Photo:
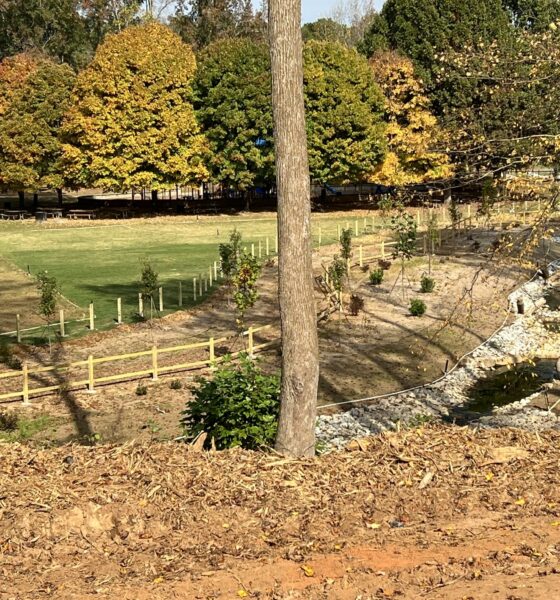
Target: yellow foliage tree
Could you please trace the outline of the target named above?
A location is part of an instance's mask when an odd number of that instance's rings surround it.
[[[392,185],[405,185],[448,178],[453,172],[448,156],[435,148],[444,143],[444,135],[429,107],[429,99],[425,96],[422,83],[415,76],[414,67],[411,61],[395,52],[377,52],[370,61],[374,78],[384,93],[386,100],[386,116],[388,123],[386,131],[388,147],[386,158],[372,174],[372,179],[380,183]]]
[[[199,128],[191,102],[191,85],[196,68],[196,61],[191,48],[165,26],[155,21],[130,27],[117,34],[109,35],[97,51],[91,64],[79,74],[72,98],[72,104],[63,123],[64,147],[64,158],[71,180],[77,185],[87,185],[115,191],[144,188],[152,189],[153,198],[157,197],[157,190],[168,189],[176,184],[196,182],[206,178],[207,174],[203,159],[206,144]]]

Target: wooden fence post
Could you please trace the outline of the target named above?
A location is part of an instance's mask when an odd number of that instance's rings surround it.
[[[117,298],[117,324],[121,324],[122,322],[122,300],[119,296],[119,298]]]
[[[251,325],[248,330],[248,353],[250,358],[253,358],[254,354],[254,343],[253,328]]]
[[[95,321],[94,306],[93,302],[90,302],[89,307],[89,326],[91,332],[95,329]]]
[[[16,313],[16,337],[17,343],[21,343],[22,338],[21,335],[21,324],[20,315]]]
[[[152,379],[157,381],[158,377],[158,350],[157,346],[153,346],[152,349]]]
[[[24,405],[29,405],[29,384],[28,369],[28,365],[27,361],[24,361],[22,367],[23,384],[22,395]]]
[[[95,382],[94,377],[94,369],[93,356],[89,354],[88,359],[88,392],[93,394],[95,390],[94,387]]]
[[[318,246],[321,247],[322,243],[322,231],[321,227],[319,227],[318,242]]]
[[[200,275],[199,280],[199,297],[201,297],[202,299],[203,293],[203,277],[204,276]]]
[[[213,265],[214,271],[214,278],[217,283],[218,280],[218,268],[217,261],[214,261]]]
[[[251,245],[251,256],[254,257],[255,257],[255,245],[253,242]]]
[[[197,279],[195,276],[193,279],[193,300],[196,301],[197,297]]]
[[[262,241],[263,240],[259,239],[258,244],[258,256],[260,260],[262,257]]]
[[[159,291],[158,289],[159,295],[159,310],[161,313],[164,309],[163,300],[163,287],[159,287]]]
[[[212,336],[209,340],[209,365],[213,371],[215,369],[214,365],[215,361],[215,346],[214,339]]]
[[[213,284],[213,269],[211,265],[209,268],[209,287],[211,288]]]
[[[426,255],[427,253],[427,238],[425,234],[423,237],[423,254]]]
[[[355,225],[355,234],[357,238],[359,235],[359,223],[357,219],[356,218]]]
[[[183,306],[183,298],[182,287],[182,283],[180,280],[178,283],[178,306],[181,307]]]
[[[60,308],[59,315],[59,330],[61,338],[65,338],[65,329],[64,310]]]
[[[139,293],[138,296],[138,313],[140,317],[143,317],[144,315],[143,302],[143,298],[142,293]]]

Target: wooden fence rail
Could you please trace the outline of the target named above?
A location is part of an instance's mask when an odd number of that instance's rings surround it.
[[[0,394],[0,400],[22,399],[24,404],[29,404],[31,397],[59,391],[84,388],[93,393],[97,384],[122,382],[144,377],[158,379],[159,375],[207,367],[212,368],[223,361],[226,356],[236,357],[245,352],[251,356],[278,343],[278,338],[266,342],[255,344],[255,334],[271,328],[272,324],[256,328],[251,327],[240,335],[247,340],[247,346],[242,350],[216,357],[215,346],[233,339],[226,337],[209,339],[205,341],[184,345],[160,348],[156,346],[147,350],[112,356],[95,357],[90,355],[87,359],[65,364],[54,365],[43,367],[29,368],[28,363],[23,363],[22,370],[0,373],[0,382],[6,382],[20,379],[20,386],[16,390]],[[148,368],[105,375],[96,376],[96,366],[118,363],[147,357],[151,360]],[[167,365],[159,365],[160,356],[196,349],[205,349],[209,352],[206,359],[187,362],[180,362]],[[73,370],[87,370],[87,377],[73,380],[70,376],[60,383],[38,387],[31,386],[35,376],[48,374],[57,375],[67,374]]]

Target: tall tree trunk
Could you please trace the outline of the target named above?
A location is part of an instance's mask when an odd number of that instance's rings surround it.
[[[151,193],[151,197],[152,209],[156,211],[158,199],[158,190],[153,190],[152,188]]]
[[[301,21],[301,0],[269,0],[269,24],[276,159],[278,205],[279,255],[279,295],[282,336],[282,362],[281,405],[276,449],[283,454],[302,457],[314,455],[317,392],[319,373],[316,313],[312,283],[310,185],[304,108]]]
[[[33,197],[33,203],[32,208],[34,214],[37,210],[39,201],[38,193],[36,192],[34,192]]]
[[[59,209],[63,207],[63,190],[59,188],[56,191],[57,195],[58,205]]]
[[[19,204],[19,208],[20,210],[24,210],[25,208],[25,192],[20,190],[21,191],[18,191]]]

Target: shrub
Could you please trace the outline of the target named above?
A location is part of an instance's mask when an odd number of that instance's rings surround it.
[[[340,242],[340,253],[342,258],[346,261],[350,260],[352,256],[352,229],[344,229],[341,231]]]
[[[350,305],[349,303],[350,314],[353,316],[358,316],[359,312],[364,309],[364,299],[360,296],[352,294],[350,298]]]
[[[372,285],[380,285],[382,282],[384,278],[384,271],[381,267],[377,269],[373,270],[370,274],[369,280]]]
[[[331,264],[328,269],[329,278],[331,283],[332,288],[337,291],[341,291],[343,287],[343,281],[346,274],[346,262],[341,258],[337,255],[335,255]]]
[[[179,390],[183,388],[183,386],[182,382],[178,379],[175,379],[170,382],[170,389],[175,390]]]
[[[13,413],[2,411],[0,413],[0,431],[15,431],[18,426],[18,415],[15,413]]]
[[[264,374],[255,363],[242,354],[239,365],[233,365],[228,358],[216,372],[211,380],[201,377],[197,379],[197,386],[192,389],[193,399],[187,406],[181,421],[187,439],[192,440],[205,431],[208,436],[205,443],[209,448],[212,439],[218,449],[241,447],[248,449],[256,449],[273,444],[276,435],[279,410],[280,380],[278,376]]]
[[[136,388],[135,393],[138,396],[143,396],[147,395],[148,389],[146,385],[144,384],[139,383]]]
[[[422,316],[426,311],[426,304],[422,300],[418,299],[412,299],[410,303],[409,311],[412,316]]]
[[[391,261],[383,259],[379,259],[378,262],[379,267],[383,270],[386,271],[390,269],[391,265]]]
[[[435,287],[435,280],[429,276],[423,275],[421,279],[421,292],[424,293],[431,293],[434,291]]]

